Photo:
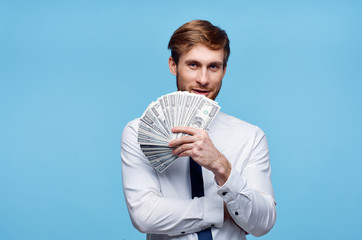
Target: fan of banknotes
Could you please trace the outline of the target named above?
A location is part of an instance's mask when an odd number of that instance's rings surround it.
[[[187,126],[206,130],[216,115],[220,108],[216,102],[204,96],[184,91],[179,91],[167,94],[160,97],[149,105],[143,114],[140,120],[138,134],[138,142],[145,156],[149,159],[150,163],[157,171],[161,173],[169,167],[178,157],[172,154],[173,148],[169,147],[168,143],[172,140],[188,134],[182,133],[172,133],[171,128],[178,126]]]

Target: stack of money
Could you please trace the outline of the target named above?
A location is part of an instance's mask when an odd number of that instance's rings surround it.
[[[169,167],[178,157],[172,154],[173,148],[169,147],[168,145],[171,140],[181,137],[188,134],[182,133],[172,133],[171,128],[178,126],[187,126],[206,130],[216,115],[220,108],[216,102],[205,97],[205,96],[192,93],[179,91],[161,96],[155,101],[150,104],[143,114],[140,120],[138,134],[138,142],[145,156],[149,159],[150,163],[157,171],[161,173]]]

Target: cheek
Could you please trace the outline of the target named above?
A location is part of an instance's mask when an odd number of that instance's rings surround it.
[[[185,77],[186,78],[191,79],[195,77],[196,75],[197,77],[197,71],[189,69],[187,69],[183,72]]]
[[[195,72],[186,71],[184,72],[180,75],[180,77],[182,80],[184,84],[191,83],[193,80],[194,82],[195,76],[196,78],[195,74],[196,76]]]
[[[213,85],[217,86],[220,85],[221,85],[222,81],[222,79],[223,75],[221,74],[214,74],[216,75],[212,76],[212,81]]]

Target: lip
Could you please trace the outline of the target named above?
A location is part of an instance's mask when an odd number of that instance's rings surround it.
[[[197,94],[206,96],[211,92],[209,91],[199,89],[192,89],[192,93],[193,92]]]

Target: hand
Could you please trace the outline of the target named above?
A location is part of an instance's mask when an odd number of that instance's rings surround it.
[[[233,219],[228,211],[227,206],[226,208],[226,204],[224,201],[224,221],[226,221],[230,219],[231,220],[235,223]]]
[[[231,164],[216,148],[209,137],[207,131],[194,128],[190,127],[176,127],[172,128],[173,133],[178,133],[182,132],[188,134],[188,136],[184,136],[176,139],[170,142],[169,145],[171,147],[177,147],[173,150],[173,154],[181,157],[186,156],[190,156],[195,161],[202,166],[206,168],[214,173],[216,182],[221,186],[226,182],[230,174],[231,170]]]

